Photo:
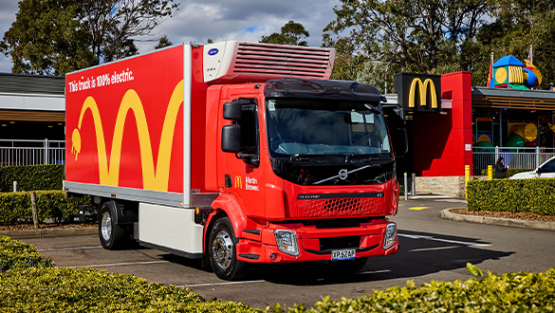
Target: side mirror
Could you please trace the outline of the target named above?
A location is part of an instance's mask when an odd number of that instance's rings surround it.
[[[408,139],[406,129],[402,128],[398,128],[397,131],[397,140],[394,144],[395,157],[398,158],[402,158],[408,151]]]
[[[241,119],[242,111],[242,105],[241,103],[237,101],[232,101],[234,102],[230,102],[224,103],[223,108],[223,118],[229,120],[239,120]]]
[[[406,120],[405,111],[402,107],[398,107],[393,109],[394,112],[402,122],[402,125],[404,125]]]
[[[227,152],[232,152],[236,153],[240,152],[241,127],[240,125],[236,124],[228,125],[222,127],[221,142],[221,147],[222,151]]]
[[[541,172],[542,174],[542,170],[543,171],[541,167],[539,167],[536,169],[536,173],[540,174]]]

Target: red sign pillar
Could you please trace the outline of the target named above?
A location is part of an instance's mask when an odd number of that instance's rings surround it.
[[[413,164],[416,175],[427,176],[464,176],[464,169],[465,165],[473,166],[472,141],[472,93],[471,72],[457,72],[441,75],[441,91],[442,99],[452,99],[452,109],[442,109],[444,114],[423,114],[414,116],[413,131]]]

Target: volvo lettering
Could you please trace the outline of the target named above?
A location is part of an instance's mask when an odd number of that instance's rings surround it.
[[[396,224],[388,219],[398,210],[399,188],[396,173],[396,160],[407,151],[403,109],[384,106],[385,98],[374,87],[353,82],[329,80],[335,56],[334,49],[286,46],[228,41],[204,45],[185,43],[71,73],[66,76],[66,177],[64,188],[68,195],[91,194],[98,218],[100,242],[105,249],[123,249],[134,241],[143,246],[194,259],[200,259],[222,280],[236,280],[246,276],[252,263],[282,263],[328,261],[331,267],[352,270],[362,269],[369,257],[395,254],[399,249]]]

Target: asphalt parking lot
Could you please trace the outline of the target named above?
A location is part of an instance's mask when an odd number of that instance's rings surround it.
[[[359,297],[376,290],[382,290],[394,286],[404,286],[408,280],[413,280],[417,285],[434,280],[446,281],[465,280],[471,276],[466,269],[466,263],[470,262],[485,271],[490,270],[499,274],[512,271],[529,271],[542,272],[555,265],[555,231],[516,228],[458,222],[440,219],[440,211],[446,208],[462,208],[466,205],[460,199],[429,198],[402,201],[398,214],[390,219],[397,223],[401,250],[397,255],[371,258],[363,269],[356,273],[344,274],[332,272],[326,262],[256,266],[251,276],[245,280],[237,282],[221,281],[210,271],[202,269],[201,263],[151,249],[141,248],[119,251],[102,250],[97,236],[81,236],[29,239],[21,240],[34,245],[42,254],[53,259],[58,267],[93,267],[113,272],[131,274],[151,282],[188,287],[209,299],[214,298],[231,301],[239,301],[261,309],[279,302],[288,306],[305,302],[309,307],[326,296],[336,300],[342,297]]]

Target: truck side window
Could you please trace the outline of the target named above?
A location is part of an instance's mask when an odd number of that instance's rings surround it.
[[[242,117],[238,122],[241,127],[241,146],[240,155],[254,157],[258,158],[259,149],[258,120],[258,112],[256,104],[244,104],[242,107]]]

